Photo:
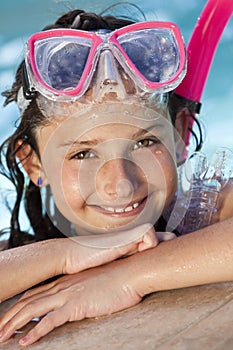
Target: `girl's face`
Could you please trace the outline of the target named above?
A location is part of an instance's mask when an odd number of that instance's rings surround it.
[[[176,168],[174,157],[174,145],[173,128],[167,119],[153,111],[153,117],[145,117],[147,108],[134,105],[125,105],[117,103],[106,105],[102,108],[97,106],[95,111],[89,111],[77,117],[58,119],[54,122],[37,130],[37,140],[41,156],[42,172],[46,178],[51,188],[56,206],[64,217],[74,224],[76,231],[80,234],[97,234],[131,228],[144,223],[155,223],[161,215],[164,209],[172,199],[176,190],[177,183]]]

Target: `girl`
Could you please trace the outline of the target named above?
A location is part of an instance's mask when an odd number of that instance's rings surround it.
[[[179,30],[174,24],[153,22],[135,24],[111,17],[102,17],[76,10],[63,16],[52,26],[47,27],[44,32],[33,35],[29,40],[25,60],[19,68],[13,88],[6,95],[6,103],[16,100],[21,110],[20,123],[16,131],[2,147],[2,153],[5,148],[8,169],[3,172],[12,179],[17,189],[17,199],[13,211],[9,249],[33,241],[45,240],[2,253],[2,265],[6,268],[1,277],[4,287],[1,298],[5,299],[48,278],[62,274],[66,275],[26,293],[17,304],[4,315],[0,323],[0,340],[4,341],[34,317],[46,316],[19,342],[23,345],[31,344],[54,328],[68,321],[107,314],[127,308],[139,302],[143,296],[153,291],[232,279],[232,266],[226,269],[233,253],[231,243],[232,183],[228,184],[221,196],[217,221],[223,221],[191,234],[162,244],[151,250],[158,242],[175,236],[157,233],[165,228],[162,214],[174,198],[177,188],[176,154],[183,154],[185,150],[184,142],[189,122],[186,109],[180,112],[171,121],[168,109],[168,92],[174,89],[184,77],[186,68],[185,51]],[[64,231],[64,222],[52,222],[50,208],[44,213],[41,196],[50,185],[55,204],[61,214],[70,224],[69,230]],[[25,188],[26,209],[35,235],[21,234],[18,220],[19,206],[24,194],[25,178],[22,167],[30,179]],[[23,272],[27,281],[20,281],[16,265],[23,264]],[[41,270],[35,273],[33,269],[39,262]],[[12,287],[12,279],[16,279],[16,287]],[[41,258],[46,259],[41,267]],[[124,259],[116,260],[121,255]]]

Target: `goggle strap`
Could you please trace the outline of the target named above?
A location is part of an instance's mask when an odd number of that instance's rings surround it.
[[[186,136],[185,143],[188,146],[190,142],[190,135],[191,133],[194,137],[196,143],[196,147],[195,151],[200,151],[204,142],[202,134],[202,129],[200,124],[197,118],[196,119],[196,115],[200,114],[201,107],[201,103],[200,102],[191,100],[183,97],[173,92],[172,91],[169,101],[169,112],[173,123],[175,123],[177,112],[181,109],[185,107],[187,108],[190,114],[190,118],[188,131]],[[198,129],[199,135],[199,140],[196,134],[192,129],[194,121],[196,124]]]
[[[195,114],[200,114],[201,106],[202,105],[200,102],[191,100],[183,97],[173,92],[171,98],[171,106],[174,108],[171,108],[175,111],[177,111],[182,107],[187,107],[190,113]]]
[[[26,66],[25,62],[23,65],[22,78],[23,94],[26,100],[31,100],[35,98],[38,94],[39,93],[35,90],[34,92],[31,88],[30,90],[30,84],[26,67]]]

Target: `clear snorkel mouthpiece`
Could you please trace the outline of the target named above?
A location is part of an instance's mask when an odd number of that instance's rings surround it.
[[[167,229],[169,231],[177,229],[180,235],[186,234],[201,229],[214,223],[216,213],[218,209],[220,192],[227,184],[233,173],[233,152],[226,148],[219,148],[213,155],[209,162],[207,158],[202,152],[194,152],[179,169],[179,189],[176,200],[171,212],[169,208],[164,217],[168,218]]]

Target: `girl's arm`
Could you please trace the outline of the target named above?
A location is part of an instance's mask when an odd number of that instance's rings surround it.
[[[148,251],[129,258],[131,264],[135,264],[138,271],[139,279],[134,282],[138,293],[142,296],[155,291],[181,288],[185,287],[225,281],[233,281],[233,217],[222,222],[210,226],[203,229],[168,242],[162,243],[154,250],[154,254]]]
[[[23,291],[45,280],[62,273],[62,266],[64,263],[63,259],[67,244],[66,243],[66,239],[54,239],[46,241],[34,243],[28,245],[7,250],[0,252],[0,278],[1,282],[0,295],[0,300],[2,301]]]
[[[1,283],[0,294],[0,302],[19,293],[35,285],[52,277],[62,274],[69,274],[76,273],[91,267],[97,266],[116,259],[123,255],[129,254],[156,246],[159,241],[151,225],[143,225],[132,230],[119,233],[116,238],[109,237],[109,243],[103,235],[103,242],[100,241],[100,237],[93,236],[59,239],[55,239],[34,243],[24,246],[0,252],[0,279]],[[111,243],[115,242],[115,246]]]
[[[22,299],[5,314],[0,322],[1,335],[0,342],[6,340],[18,329],[22,327],[35,317],[44,316],[40,322],[20,341],[21,345],[30,345],[55,328],[69,321],[80,320],[84,318],[102,316],[128,308],[140,302],[143,296],[152,292],[218,282],[233,280],[233,218],[232,218],[195,232],[160,244],[156,248],[145,251],[80,273],[62,277],[51,283],[27,292]]]

